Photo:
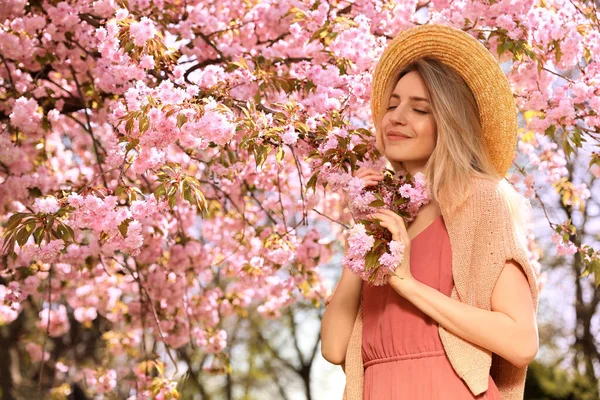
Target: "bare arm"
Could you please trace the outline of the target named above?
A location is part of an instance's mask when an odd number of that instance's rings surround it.
[[[360,304],[360,300],[362,289],[362,279],[343,267],[342,275],[331,297],[325,301],[326,305],[326,309],[321,322],[321,352],[323,357],[329,362],[337,365],[341,365],[345,373],[345,356],[352,332]],[[361,167],[353,176],[363,179],[366,186],[373,186],[383,179],[383,172],[368,168]],[[345,244],[345,251],[348,249],[348,243],[346,239]]]
[[[344,363],[346,352],[360,303],[360,299],[362,286],[362,279],[343,267],[342,275],[333,294],[328,303],[326,302],[326,309],[322,318],[320,334],[321,336],[321,352],[323,357],[332,364],[340,365]]]
[[[538,333],[533,303],[527,279],[519,264],[511,260],[507,260],[492,294],[492,310],[489,311],[465,304],[453,299],[434,289],[414,279],[390,279],[390,285],[401,295],[405,297],[421,310],[449,331],[500,356],[518,367],[527,366],[535,357],[538,350]]]

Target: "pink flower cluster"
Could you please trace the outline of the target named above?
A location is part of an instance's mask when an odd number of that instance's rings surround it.
[[[39,317],[38,326],[41,331],[48,332],[48,335],[52,337],[56,337],[64,335],[70,328],[66,307],[60,303],[55,309],[51,309],[45,308],[39,312]]]
[[[562,236],[557,233],[553,233],[551,238],[552,242],[556,245],[559,255],[574,255],[577,251],[577,247],[570,241],[564,242]]]
[[[18,283],[16,282],[10,282],[8,286],[0,285],[0,326],[2,326],[10,323],[17,318],[21,308],[21,295]]]
[[[134,44],[137,46],[144,46],[147,41],[155,36],[157,31],[153,21],[146,17],[142,17],[139,22],[134,22],[130,24],[129,31],[130,34],[133,38]]]
[[[34,134],[38,132],[41,127],[40,124],[43,114],[38,110],[38,105],[35,99],[29,98],[21,97],[16,100],[13,109],[9,116],[12,125],[20,129],[27,134]]]
[[[355,177],[349,180],[348,192],[350,199],[349,204],[355,220],[363,219],[372,213],[377,211],[378,207],[370,204],[378,200],[383,202],[385,207],[396,212],[408,221],[413,220],[421,206],[429,202],[429,198],[427,194],[425,177],[422,173],[418,173],[410,180],[408,174],[399,178],[390,178],[389,172],[382,183],[381,181],[374,190],[365,190],[363,179]],[[367,224],[369,228],[359,221],[348,232],[348,247],[347,252],[342,260],[342,265],[373,285],[379,286],[387,283],[389,275],[394,273],[398,265],[404,260],[404,243],[394,240],[389,240],[389,251],[381,251],[381,247],[376,247],[377,240],[386,243],[388,239],[382,228],[372,223]],[[397,199],[404,199],[405,203],[397,206]],[[373,263],[372,256],[376,256],[377,263]]]
[[[408,201],[403,205],[397,208],[398,211],[402,210],[404,213],[403,217],[410,223],[414,218],[421,207],[429,202],[429,198],[426,191],[426,183],[424,174],[418,173],[412,178],[412,182],[404,183],[405,176],[398,178],[394,182],[396,190],[383,190],[381,194],[384,204],[391,205],[394,199],[399,195]],[[376,200],[375,190],[366,190],[363,179],[353,177],[348,180],[345,190],[349,199],[349,207],[354,219],[359,220],[377,211],[377,207],[370,206],[371,203]]]
[[[104,371],[98,371],[88,368],[83,368],[82,373],[86,384],[94,393],[103,394],[108,393],[114,389],[117,384],[117,374],[116,370],[112,369]]]

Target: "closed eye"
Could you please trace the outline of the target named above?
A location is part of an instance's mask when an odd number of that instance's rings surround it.
[[[426,111],[421,110],[417,109],[412,108],[414,109],[412,110],[420,114],[428,114],[428,112]],[[388,109],[386,110],[390,110],[395,108],[398,106],[390,106],[386,108]]]

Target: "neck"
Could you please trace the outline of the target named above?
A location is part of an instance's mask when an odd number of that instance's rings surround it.
[[[408,172],[412,176],[419,172],[425,173],[425,164],[419,161],[404,161],[400,162],[395,162],[391,163],[394,168],[396,172],[403,170]]]

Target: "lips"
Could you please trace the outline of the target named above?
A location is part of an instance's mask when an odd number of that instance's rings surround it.
[[[412,138],[408,136],[400,133],[393,133],[393,132],[387,134],[388,139],[393,141],[397,140],[401,140],[410,139]]]

